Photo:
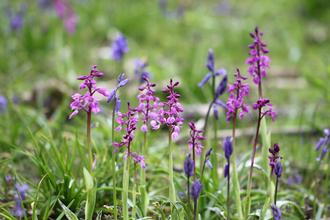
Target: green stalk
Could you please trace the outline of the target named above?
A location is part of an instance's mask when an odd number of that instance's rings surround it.
[[[228,169],[227,184],[227,214],[228,212],[227,216],[227,220],[230,220],[230,163],[228,160]]]
[[[330,171],[330,167],[328,163],[327,167],[328,165],[328,172],[327,170],[325,185],[326,185],[325,189],[328,190],[329,188],[329,181]],[[327,207],[328,201],[328,193],[325,193],[324,196],[324,207]]]
[[[128,220],[128,197],[129,181],[130,163],[130,142],[128,142],[128,153],[127,160],[125,162],[126,167],[126,172],[124,172],[123,177],[124,180],[123,181],[124,186],[123,187],[123,196],[122,194],[123,202],[123,216],[124,220]]]
[[[190,212],[191,214],[191,210],[190,195],[190,185],[189,176],[187,181],[188,191],[188,220],[191,220],[191,215]]]
[[[133,193],[132,197],[133,201],[132,218],[134,218],[135,220],[136,214],[136,163],[134,160],[134,167],[133,182]]]
[[[207,131],[206,133],[207,129],[207,124],[210,112],[212,105],[212,103],[210,103],[205,119],[203,136],[206,137]],[[202,151],[200,155],[200,170],[202,169],[203,165],[203,160],[205,157],[206,152],[202,149]],[[206,138],[203,142],[203,146],[206,146]],[[195,165],[196,167],[196,164]]]
[[[140,182],[141,186],[145,186],[146,180],[146,174],[145,169],[139,169],[141,170],[140,173]],[[145,155],[146,155],[147,151],[147,132],[144,132],[144,141],[142,149],[142,154]]]
[[[261,108],[259,108],[258,121],[257,127],[256,134],[254,142],[252,155],[251,162],[250,172],[247,187],[247,194],[245,202],[245,212],[244,219],[247,219],[250,212],[251,201],[250,197],[251,191],[252,179],[254,160],[256,151],[256,147],[258,138],[260,125],[261,117]]]
[[[90,169],[89,171],[91,175],[92,179],[94,179],[93,168],[93,158],[92,153],[90,132],[91,130],[91,107],[89,107],[89,111],[87,113],[87,143],[88,147],[89,163]]]
[[[321,160],[320,160],[317,167],[316,174],[315,183],[314,190],[314,194],[313,209],[314,219],[316,219],[316,206],[317,190],[317,185],[319,173],[320,166],[321,164]]]
[[[270,203],[274,195],[274,183],[273,176],[274,176],[272,172],[272,170],[269,175],[268,186],[266,198],[263,208],[261,211],[260,215],[260,219],[264,219],[268,208],[270,207]]]
[[[116,169],[115,160],[116,156],[114,152],[115,150],[115,146],[112,146],[112,165],[113,183],[113,195],[114,213],[114,219],[117,220],[117,206],[116,189]],[[115,114],[116,102],[116,98],[115,99],[114,97],[113,104],[112,121],[112,143],[116,142],[115,141]],[[116,96],[116,94],[115,93],[115,98]]]
[[[213,180],[219,180],[218,169],[218,165],[217,158],[216,154],[211,154],[212,160],[212,162],[214,166],[212,170],[212,174]],[[216,153],[217,149],[218,142],[217,135],[217,121],[215,117],[215,115],[213,119],[214,127],[214,141],[213,148],[215,151]],[[220,181],[214,181],[215,187],[216,188],[220,187],[219,186]]]
[[[197,199],[194,203],[194,220],[196,220],[197,216]]]
[[[236,118],[237,112],[235,112],[233,122],[233,134],[232,132],[233,138],[233,151],[231,159],[231,161],[233,169],[233,174],[232,179],[235,193],[235,197],[237,209],[238,218],[241,219],[243,219],[242,206],[241,207],[240,189],[240,185],[239,185],[237,169],[235,161],[235,136],[236,122]]]
[[[276,205],[277,197],[278,183],[278,179],[279,179],[277,176],[276,185],[275,192],[274,201],[275,207]]]
[[[169,127],[169,196],[171,201],[175,204],[176,202],[176,197],[174,184],[173,179],[173,162],[171,144],[171,127]],[[171,213],[173,213],[173,206],[171,203]]]

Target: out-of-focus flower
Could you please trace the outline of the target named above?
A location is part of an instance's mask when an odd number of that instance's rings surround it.
[[[258,85],[262,77],[260,76],[265,77],[266,73],[266,68],[270,68],[268,64],[270,61],[269,57],[262,54],[265,54],[269,52],[269,50],[265,48],[267,44],[261,41],[261,36],[263,35],[263,31],[259,33],[259,30],[257,26],[255,29],[255,33],[250,33],[250,37],[254,38],[254,44],[248,46],[252,49],[249,53],[251,57],[247,59],[245,64],[250,65],[248,71],[251,75],[253,78],[253,82]]]
[[[15,202],[15,210],[11,213],[15,216],[23,217],[24,215],[24,209],[23,211],[21,201],[19,197],[19,196],[16,195],[14,198]]]
[[[118,34],[115,40],[112,45],[112,49],[111,58],[112,58],[119,62],[123,62],[122,61],[124,54],[129,52],[128,43],[124,35],[122,34]]]
[[[233,85],[228,84],[229,87],[228,92],[231,92],[229,99],[228,97],[228,101],[226,104],[228,107],[227,117],[226,121],[229,122],[230,120],[230,116],[233,114],[235,118],[236,117],[237,111],[238,109],[242,109],[239,115],[240,120],[244,115],[244,113],[249,113],[249,106],[244,105],[244,101],[243,98],[247,95],[249,94],[249,84],[242,84],[242,80],[246,80],[248,78],[246,77],[242,77],[238,68],[237,69],[237,73],[234,74],[235,78],[236,76],[237,78],[236,82],[233,83]]]
[[[87,112],[92,112],[95,114],[101,110],[98,107],[99,103],[98,102],[100,99],[93,95],[97,92],[101,94],[106,97],[109,97],[108,90],[105,88],[97,88],[96,85],[96,81],[92,78],[97,77],[99,77],[105,75],[102,73],[98,73],[98,70],[96,69],[97,65],[93,65],[91,69],[90,75],[86,76],[81,76],[76,79],[79,80],[84,80],[84,83],[83,83],[79,86],[80,90],[86,88],[87,86],[88,90],[89,91],[86,91],[85,95],[81,95],[78,93],[74,94],[72,97],[74,101],[70,104],[71,109],[74,111],[69,117],[70,120],[74,115],[77,115],[80,110],[83,110]]]
[[[143,61],[139,59],[135,59],[135,64],[136,66],[134,71],[135,77],[136,79],[140,80],[141,85],[145,80],[144,81],[144,77],[150,79],[152,76],[152,74],[146,70],[147,66],[149,65],[148,62],[143,62]]]
[[[316,161],[321,161],[322,163],[322,161],[328,151],[329,153],[329,160],[330,158],[330,149],[329,151],[330,143],[330,133],[328,129],[324,129],[324,137],[319,140],[316,147],[315,151],[317,151],[321,148],[322,148],[322,152],[320,157],[316,158]]]
[[[281,220],[281,213],[279,209],[276,205],[272,204],[270,204],[272,211],[273,216],[275,220]]]
[[[70,4],[69,4],[63,0],[53,0],[54,8],[59,18],[62,19],[65,25],[66,29],[69,34],[73,34],[75,30],[75,27],[78,21],[77,15],[73,9]]]
[[[140,156],[135,152],[130,152],[130,156],[131,155],[133,160],[137,163],[139,163],[142,168],[145,169],[147,168],[145,164],[144,160],[146,156],[144,155]],[[125,160],[127,158],[128,154],[127,150],[126,152],[125,150],[125,156],[124,154],[123,160]]]
[[[25,192],[30,188],[30,186],[26,184],[21,185],[18,183],[16,183],[14,187],[15,189],[16,190],[17,190],[20,195],[22,199],[22,200],[26,200]]]
[[[6,97],[2,96],[0,96],[0,109],[2,114],[5,114],[7,107],[7,101]]]

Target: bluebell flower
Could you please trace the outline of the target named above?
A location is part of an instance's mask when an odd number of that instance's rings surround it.
[[[281,177],[283,168],[282,167],[282,162],[281,164],[280,159],[278,159],[275,164],[275,166],[274,171],[278,179],[279,178]]]
[[[330,133],[328,129],[324,129],[324,137],[319,140],[316,146],[315,151],[317,151],[321,148],[322,148],[322,152],[320,157],[316,158],[316,161],[318,161],[322,162],[323,159],[328,152],[329,152],[329,159],[330,157],[330,148],[329,150],[330,142]]]
[[[213,166],[210,160],[210,158],[211,152],[213,148],[211,148],[206,152],[205,157],[205,162],[203,163],[206,163],[212,170],[213,168]]]
[[[14,187],[18,192],[19,193],[21,198],[23,199],[21,200],[26,200],[25,192],[30,188],[30,186],[26,184],[21,185],[18,183],[16,183]]]
[[[200,184],[200,180],[198,178],[198,181],[197,179],[191,187],[191,194],[194,202],[196,203],[198,198],[200,194],[201,189],[203,185],[204,184]]]
[[[275,220],[281,220],[281,213],[279,209],[276,205],[272,204],[270,204],[272,211],[273,216]]]
[[[146,70],[147,66],[149,65],[148,62],[143,62],[143,61],[139,59],[135,59],[135,63],[136,67],[134,71],[135,75],[135,78],[140,80],[140,84],[143,84],[141,83],[145,82],[144,77],[148,78],[149,80],[152,76],[152,74]]]
[[[129,79],[128,78],[124,80],[124,74],[120,74],[118,77],[118,87],[117,85],[116,89],[112,90],[109,95],[107,102],[108,103],[115,97],[116,102],[115,113],[116,115],[119,112],[121,104],[121,101],[118,94],[118,97],[116,94],[118,89],[121,87],[125,86],[129,81]]]
[[[16,195],[14,198],[15,202],[15,210],[11,213],[15,216],[23,217],[24,215],[24,209],[23,211],[21,201],[19,197],[19,196]]]
[[[0,96],[0,109],[2,114],[5,114],[5,112],[7,108],[7,101],[6,97],[2,96]]]
[[[186,157],[187,158],[184,162],[184,169],[186,174],[188,178],[188,181],[189,179],[193,174],[195,163],[196,162],[191,159],[191,154],[187,154]]]
[[[233,151],[233,138],[231,137],[224,137],[223,142],[223,148],[225,153],[225,157],[227,161],[227,163],[224,168],[224,176],[225,178],[229,176],[230,157],[232,155]]]
[[[117,61],[119,62],[123,62],[122,61],[124,54],[129,52],[128,43],[124,35],[122,34],[118,34],[116,38],[112,45],[112,50],[111,57]]]

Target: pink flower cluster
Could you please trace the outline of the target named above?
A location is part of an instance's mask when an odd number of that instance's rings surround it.
[[[234,74],[235,78],[236,76],[237,78],[236,82],[233,83],[233,85],[228,84],[229,87],[228,92],[231,92],[229,99],[228,97],[228,101],[226,104],[228,107],[227,117],[226,121],[228,122],[230,121],[230,117],[232,114],[236,115],[239,108],[241,108],[241,111],[239,115],[240,120],[244,115],[244,113],[249,113],[249,112],[248,108],[251,106],[245,106],[244,103],[243,98],[247,95],[249,94],[249,84],[242,84],[242,80],[246,80],[248,78],[246,77],[242,77],[238,68],[237,69],[237,73]]]
[[[245,64],[250,65],[250,66],[247,72],[249,72],[253,78],[253,80],[255,84],[259,84],[261,76],[265,78],[266,72],[265,68],[270,68],[268,64],[270,61],[269,57],[262,54],[265,54],[269,52],[269,50],[265,48],[267,44],[261,41],[261,36],[263,35],[263,31],[259,33],[258,27],[255,28],[255,33],[250,33],[250,37],[254,38],[254,44],[247,46],[252,49],[249,53],[251,57],[247,59]]]
[[[183,124],[183,118],[181,118],[181,114],[179,113],[183,112],[183,110],[180,103],[178,98],[181,96],[175,92],[174,91],[174,87],[175,87],[180,83],[178,82],[177,82],[173,84],[173,80],[171,78],[170,83],[170,85],[167,85],[167,89],[162,90],[162,92],[167,93],[171,93],[169,94],[171,95],[167,96],[168,102],[158,103],[159,107],[160,107],[157,113],[151,114],[152,121],[150,122],[153,128],[154,129],[158,129],[161,125],[166,124],[167,126],[171,128],[172,133],[171,137],[174,139],[178,139],[178,135],[180,132],[181,124]]]
[[[142,115],[141,119],[143,123],[144,124],[140,127],[143,132],[147,132],[148,130],[148,120],[149,118],[153,119],[153,120],[158,118],[157,110],[159,109],[158,102],[161,100],[157,97],[156,97],[152,95],[156,92],[151,88],[156,86],[156,84],[151,84],[149,83],[149,79],[144,76],[143,75],[143,79],[146,81],[146,85],[138,88],[141,91],[145,91],[145,93],[144,94],[140,94],[136,97],[139,99],[139,105],[136,109],[136,112]]]
[[[115,154],[118,149],[118,148],[123,146],[130,147],[129,144],[130,143],[133,141],[134,131],[135,129],[136,131],[136,124],[138,121],[138,115],[135,114],[135,109],[131,108],[130,107],[130,102],[127,103],[128,107],[128,112],[124,114],[123,114],[119,112],[118,115],[117,121],[120,125],[114,130],[119,131],[121,130],[123,125],[127,125],[125,129],[126,133],[127,134],[123,135],[123,140],[119,143],[112,143],[112,145],[116,147],[116,148],[114,152]],[[126,118],[128,120],[123,120]]]
[[[190,129],[190,133],[191,139],[188,141],[189,145],[188,145],[190,149],[194,149],[198,157],[202,151],[202,148],[205,148],[201,145],[199,145],[199,141],[205,139],[205,137],[199,135],[199,133],[205,132],[202,130],[197,130],[195,125],[193,121],[192,120],[189,124],[191,131]]]
[[[140,166],[144,169],[146,169],[147,168],[145,164],[144,160],[146,156],[144,155],[140,156],[135,152],[130,152],[130,154],[135,162],[140,164]],[[128,154],[127,150],[126,152],[125,150],[125,156],[124,154],[123,160],[125,160],[127,158]]]
[[[274,143],[274,145],[273,149],[271,148],[269,148],[269,152],[273,155],[272,156],[268,156],[270,160],[269,166],[270,165],[272,167],[273,173],[275,173],[274,168],[276,163],[279,158],[282,159],[283,159],[283,156],[279,156],[280,148],[278,144],[279,143]]]
[[[101,110],[98,107],[99,103],[98,102],[100,99],[93,95],[97,92],[107,97],[109,96],[108,91],[106,88],[97,88],[96,85],[96,81],[92,78],[97,77],[99,77],[105,75],[102,73],[98,73],[98,70],[96,69],[97,65],[93,65],[91,69],[90,75],[86,76],[81,76],[76,79],[79,80],[84,80],[84,83],[83,83],[79,86],[80,90],[86,88],[87,86],[88,90],[85,94],[86,95],[82,95],[78,93],[74,94],[72,97],[74,101],[70,104],[71,109],[74,111],[69,117],[70,120],[74,115],[77,115],[80,110],[85,110],[87,113],[92,112],[95,114]]]
[[[59,18],[63,20],[65,24],[66,29],[69,34],[73,34],[75,30],[75,27],[77,23],[77,16],[75,12],[70,5],[66,2],[62,0],[54,0],[54,8]]]
[[[270,100],[266,98],[264,99],[260,97],[257,101],[257,102],[253,104],[253,109],[255,110],[259,109],[261,111],[262,108],[267,106],[273,106],[273,104],[270,104]],[[261,118],[266,115],[268,115],[272,117],[272,121],[275,122],[274,117],[277,113],[277,111],[273,112],[272,109],[272,108],[273,107],[269,108],[270,109],[264,112],[261,112]]]

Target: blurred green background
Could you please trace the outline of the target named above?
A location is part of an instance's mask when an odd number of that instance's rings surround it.
[[[78,124],[84,133],[85,119],[82,113],[69,122],[71,95],[77,92],[79,83],[76,78],[81,75],[87,75],[91,66],[97,64],[99,70],[106,75],[99,79],[100,86],[113,90],[118,76],[121,72],[119,63],[110,58],[111,45],[118,33],[123,33],[128,40],[129,52],[124,56],[123,71],[131,80],[129,86],[121,90],[123,103],[129,100],[137,104],[135,96],[139,82],[134,76],[134,59],[139,58],[149,62],[148,70],[153,73],[152,82],[157,83],[157,95],[164,97],[159,90],[164,89],[170,78],[180,81],[179,91],[186,114],[186,121],[201,119],[207,110],[207,104],[212,98],[209,84],[200,89],[197,85],[208,71],[205,65],[208,49],[213,48],[216,58],[216,69],[225,68],[229,75],[229,84],[234,81],[233,73],[239,68],[244,76],[248,67],[244,64],[249,52],[248,45],[254,41],[249,35],[257,25],[264,34],[262,38],[268,45],[271,68],[264,80],[264,96],[269,98],[278,112],[275,123],[268,122],[268,127],[273,133],[272,142],[279,142],[287,161],[302,163],[315,161],[314,147],[324,128],[329,127],[330,75],[329,37],[330,31],[330,1],[290,0],[201,1],[183,0],[156,1],[152,0],[124,1],[105,1],[75,0],[67,1],[78,16],[75,31],[71,34],[67,33],[63,20],[58,17],[50,0],[46,8],[44,4],[48,0],[36,1],[1,0],[0,5],[1,9],[0,30],[0,94],[8,98],[13,107],[12,100],[19,99],[19,105],[24,107],[19,114],[12,115],[10,119],[22,127],[10,132],[8,121],[1,123],[3,135],[0,153],[24,143],[23,125],[30,126],[34,130],[44,127],[53,128],[54,136],[65,126],[65,130],[73,131]],[[239,121],[238,128],[254,128],[256,115],[252,112]],[[12,20],[18,12],[22,12],[22,25],[14,31],[10,27]],[[110,115],[110,106],[102,100],[103,114],[95,119],[101,121]],[[251,93],[246,102],[251,105],[257,98],[257,87],[251,82]],[[231,129],[232,123],[225,123],[225,111],[220,116],[219,129]],[[242,145],[251,142],[251,137],[238,139]],[[221,99],[226,102],[228,94],[224,94]],[[188,122],[184,129],[188,130]]]

